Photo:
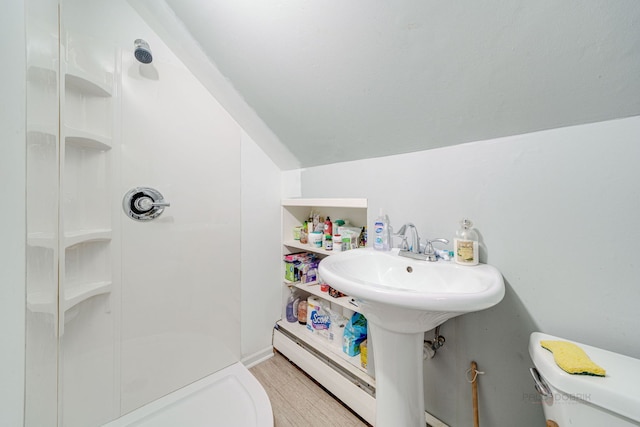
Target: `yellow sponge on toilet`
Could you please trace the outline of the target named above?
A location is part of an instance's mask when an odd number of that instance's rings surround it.
[[[571,374],[579,374],[597,376],[605,376],[606,371],[592,361],[584,351],[576,344],[565,341],[542,340],[539,345],[552,352],[556,363],[563,370]]]

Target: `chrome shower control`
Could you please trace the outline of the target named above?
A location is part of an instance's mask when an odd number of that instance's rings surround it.
[[[169,207],[170,203],[166,202],[160,192],[152,188],[144,187],[137,187],[128,191],[123,198],[123,211],[132,219],[140,221],[146,221],[154,219],[162,214],[165,207]]]

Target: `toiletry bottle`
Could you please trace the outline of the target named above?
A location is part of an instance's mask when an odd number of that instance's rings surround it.
[[[301,299],[298,304],[297,319],[299,324],[304,325],[306,325],[307,321],[307,312],[308,304],[307,299]]]
[[[337,252],[343,250],[342,243],[342,236],[339,234],[335,235],[334,235],[332,239],[333,243],[333,251]]]
[[[323,244],[323,248],[328,251],[334,250],[333,249],[333,245],[332,236],[330,235],[325,234],[324,237]]]
[[[300,231],[300,244],[307,244],[308,242],[308,227],[307,222],[304,222],[304,223]]]
[[[388,216],[384,215],[381,208],[378,218],[374,221],[374,241],[373,245],[375,250],[387,251],[390,249],[389,228],[389,221]]]
[[[391,250],[393,246],[393,242],[392,238],[393,234],[393,228],[390,222],[389,216],[385,214],[385,222],[386,226],[384,239],[385,245],[384,243],[385,249],[386,250]]]
[[[324,225],[324,235],[327,236],[332,236],[333,234],[333,225],[331,221],[329,216],[327,216]]]
[[[382,213],[382,209],[380,209],[380,215],[376,219],[374,223],[374,239],[373,246],[375,250],[383,250],[384,224],[384,217]]]
[[[290,293],[288,299],[286,309],[286,317],[287,321],[292,323],[298,321],[298,304],[300,299],[295,292],[291,288]]]
[[[363,226],[361,230],[361,232],[359,236],[358,245],[360,247],[366,247],[367,241],[367,235],[366,226]]]
[[[469,219],[464,219],[460,222],[461,228],[456,232],[456,236],[454,240],[454,259],[456,263],[463,265],[477,265],[479,261],[478,244],[478,234],[471,228],[473,224]]]

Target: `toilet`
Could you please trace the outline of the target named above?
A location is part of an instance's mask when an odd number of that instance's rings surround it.
[[[565,339],[537,332],[530,335],[529,352],[535,366],[531,371],[536,389],[540,395],[547,426],[557,426],[562,427],[575,426],[582,427],[599,426],[615,427],[640,426],[640,360]],[[591,360],[606,370],[606,377],[568,374],[556,365],[551,352],[541,347],[540,340],[556,340],[572,342],[584,350]]]

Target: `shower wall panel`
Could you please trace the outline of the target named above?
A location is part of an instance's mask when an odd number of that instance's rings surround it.
[[[124,0],[68,0],[47,2],[47,7],[35,7],[40,0],[33,0],[34,12],[41,11],[47,21],[38,28],[32,18],[29,71],[28,152],[28,205],[27,426],[99,426],[151,401],[240,360],[240,127]],[[121,198],[129,189],[146,185],[158,189],[171,204],[157,220],[137,222],[124,215]],[[134,41],[140,37],[150,44],[154,59],[151,64],[141,64],[133,58]]]
[[[117,351],[120,336],[117,293],[120,277],[113,273],[118,270],[120,250],[115,230],[118,217],[113,214],[111,207],[116,201],[114,191],[116,179],[113,148],[118,142],[115,120],[119,113],[119,98],[116,90],[117,46],[114,41],[85,31],[72,4],[64,2],[61,6],[60,29],[60,158],[59,281],[58,298],[59,334],[58,394],[59,424],[68,427],[99,425],[119,414],[118,392],[119,388],[118,356]]]
[[[135,61],[131,45],[122,51],[122,108],[121,193],[137,186],[150,186],[160,191],[171,204],[160,217],[147,223],[122,218],[122,411],[126,412],[240,359],[239,301],[240,297],[240,128],[182,64],[173,57],[158,38],[148,31],[139,31],[152,47],[154,62],[146,66]]]
[[[26,4],[27,79],[26,188],[26,224],[27,228],[26,255],[26,311],[25,404],[24,425],[28,427],[55,426],[57,421],[58,323],[58,229],[59,121],[58,98],[59,78],[58,67],[59,49],[57,0],[28,0]]]

